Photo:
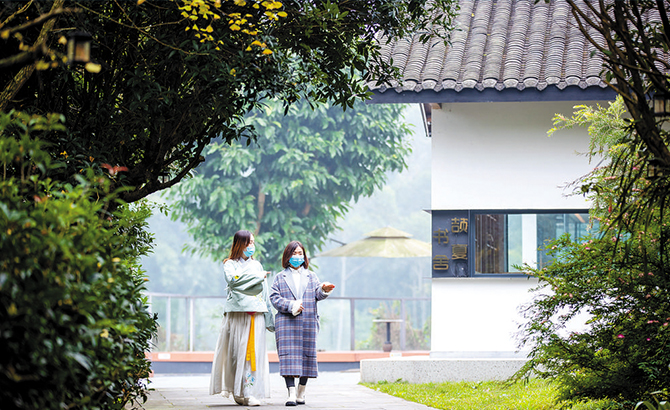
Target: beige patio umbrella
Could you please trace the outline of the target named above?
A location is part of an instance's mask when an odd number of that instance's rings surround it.
[[[431,256],[431,244],[411,238],[412,235],[391,227],[385,227],[365,234],[365,238],[319,254],[315,257],[371,257],[394,258],[417,257],[426,257]]]

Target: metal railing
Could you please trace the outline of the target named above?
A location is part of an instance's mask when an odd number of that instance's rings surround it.
[[[158,313],[159,329],[159,336],[155,343],[156,350],[173,351],[186,351],[213,350],[212,337],[218,335],[216,324],[220,323],[222,310],[225,300],[225,296],[197,296],[165,293],[147,292],[149,307],[152,312]],[[325,327],[329,327],[341,337],[345,333],[344,325],[346,313],[344,309],[348,304],[349,318],[347,326],[349,335],[349,350],[356,350],[356,335],[357,307],[361,307],[366,302],[377,302],[388,305],[399,301],[399,311],[396,315],[403,319],[408,317],[409,312],[408,305],[413,303],[413,317],[420,317],[414,322],[423,323],[430,318],[430,298],[337,297],[331,296],[328,301],[341,301],[337,311],[339,322],[336,329],[330,319],[326,325],[322,323],[321,332],[323,333]],[[398,325],[400,350],[406,350],[407,324],[404,319]],[[205,340],[206,345],[212,347],[205,349],[198,349],[197,342],[201,339],[210,339],[208,344]],[[373,319],[390,319],[386,318],[371,317],[363,322],[371,330],[373,323]],[[366,313],[359,309],[358,316],[371,316],[370,312]]]

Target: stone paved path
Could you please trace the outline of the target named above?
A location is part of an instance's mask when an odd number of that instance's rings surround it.
[[[282,378],[276,373],[271,373],[271,397],[265,399],[263,405],[255,408],[263,410],[293,409],[297,410],[318,409],[372,409],[405,410],[422,410],[431,409],[430,407],[407,401],[372,390],[357,384],[360,380],[360,372],[320,372],[319,378],[309,380],[305,405],[294,407],[286,407],[284,403],[286,396],[286,390]],[[143,407],[147,410],[167,410],[242,409],[247,407],[237,405],[232,399],[221,396],[208,396],[209,375],[157,375],[151,379],[150,387],[154,388],[148,400]]]

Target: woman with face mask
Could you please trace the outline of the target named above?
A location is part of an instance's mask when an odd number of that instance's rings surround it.
[[[319,316],[317,310],[317,302],[324,299],[331,293],[335,286],[329,282],[320,283],[316,275],[308,270],[309,262],[303,245],[297,241],[292,241],[285,248],[282,259],[284,270],[276,275],[270,291],[270,300],[277,310],[275,330],[280,375],[284,377],[288,391],[288,397],[285,406],[293,406],[306,403],[306,385],[309,378],[316,378],[318,374],[316,347],[316,339],[319,328]],[[299,378],[299,384],[296,391],[295,378]]]
[[[224,276],[228,286],[221,331],[216,347],[212,369],[210,387],[210,395],[223,393],[227,398],[231,393],[236,403],[246,406],[257,406],[261,404],[260,399],[270,397],[269,367],[266,349],[266,323],[264,316],[267,311],[271,313],[266,278],[268,272],[264,271],[261,264],[253,258],[255,247],[254,237],[249,231],[241,230],[234,234],[233,243],[228,258],[224,260]]]

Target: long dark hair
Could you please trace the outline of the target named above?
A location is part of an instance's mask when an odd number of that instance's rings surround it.
[[[244,251],[251,241],[252,233],[246,230],[238,230],[234,235],[233,240],[233,244],[230,251],[229,256],[224,260],[224,264],[229,259],[236,260],[242,257]]]
[[[295,249],[299,247],[302,248],[303,253],[304,257],[304,261],[302,265],[307,270],[309,265],[309,260],[307,256],[306,251],[303,245],[298,241],[291,241],[286,247],[283,253],[282,261],[282,265],[284,269],[289,268],[289,260],[292,256]]]

